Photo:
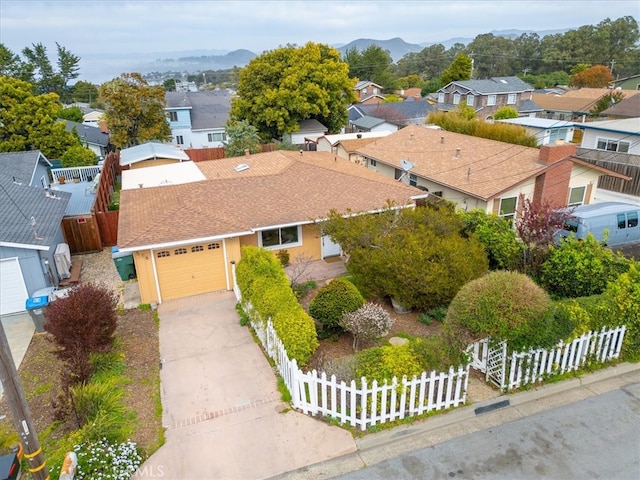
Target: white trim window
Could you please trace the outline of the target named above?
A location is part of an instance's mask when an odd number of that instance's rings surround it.
[[[184,139],[182,135],[177,135],[176,138],[176,144],[181,145],[185,144],[184,143]]]
[[[517,197],[506,197],[500,199],[499,210],[499,216],[508,219],[513,220],[515,217],[517,205]]]
[[[469,94],[466,98],[466,102],[467,106],[471,106],[473,107],[475,102],[475,98],[474,95]]]
[[[496,103],[497,96],[494,94],[487,96],[487,106],[494,106]]]
[[[585,194],[586,192],[586,186],[582,186],[578,187],[574,187],[570,189],[569,199],[568,204],[569,207],[573,207],[581,205],[584,203]]]
[[[516,103],[516,94],[514,93],[509,93],[507,97],[507,103],[508,105],[512,105]]]
[[[207,134],[208,138],[208,142],[225,142],[226,140],[226,133],[224,132],[213,132]]]
[[[445,101],[445,93],[443,92],[438,92],[438,98],[437,102],[440,103],[444,103]]]
[[[460,102],[460,97],[461,97],[459,93],[454,93],[453,98],[453,103],[454,105],[458,105]]]
[[[616,152],[623,153],[628,153],[629,151],[630,143],[628,142],[611,139],[603,138],[597,138],[597,142],[596,149],[599,150]]]
[[[171,122],[177,122],[178,120],[178,116],[176,111],[168,111],[167,114],[168,120]]]
[[[258,232],[259,245],[267,249],[279,249],[300,246],[302,245],[302,237],[301,228],[298,224],[293,226],[277,228]]]

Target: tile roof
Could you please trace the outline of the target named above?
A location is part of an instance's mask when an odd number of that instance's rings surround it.
[[[103,132],[101,128],[67,120],[65,120],[65,127],[67,131],[71,132],[75,129],[82,142],[98,145],[103,147],[107,147],[109,143],[109,136],[107,133]]]
[[[160,188],[126,190],[121,192],[121,205],[119,217],[118,244],[120,249],[142,249],[149,246],[236,235],[271,226],[309,222],[314,219],[324,218],[331,209],[342,211],[369,211],[383,207],[389,199],[398,204],[406,204],[412,195],[421,194],[420,190],[403,184],[325,152],[306,152],[277,151],[259,154],[197,163],[208,180],[188,184],[164,186]],[[237,172],[235,167],[240,164],[247,164],[249,168]]]
[[[11,180],[15,177],[16,182],[31,186],[38,161],[45,162],[49,168],[51,164],[39,150],[33,151],[12,152],[6,153],[0,153],[0,176]]]
[[[404,128],[386,137],[377,140],[360,149],[360,154],[400,169],[400,159],[407,159],[415,165],[412,172],[424,178],[479,198],[486,200],[544,170],[548,166],[538,163],[539,149],[506,143],[415,125]]]
[[[0,244],[5,243],[31,246],[37,249],[45,249],[51,247],[61,226],[61,222],[71,195],[63,192],[55,192],[55,196],[40,187],[32,187],[25,184],[20,185],[3,175],[0,175],[0,225]],[[32,217],[35,222],[35,228],[32,224]]]

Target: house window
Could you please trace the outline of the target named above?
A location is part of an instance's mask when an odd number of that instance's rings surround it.
[[[500,199],[499,216],[508,219],[514,219],[515,215],[517,203],[517,197],[509,197]]]
[[[376,87],[373,88],[373,93],[374,95],[378,94],[378,88]]]
[[[167,113],[168,118],[170,122],[176,122],[178,119],[177,112],[173,111],[171,111]]]
[[[300,228],[299,226],[293,226],[289,227],[285,227],[270,230],[266,230],[259,232],[261,246],[268,248],[275,248],[289,246],[297,246],[302,245],[301,239]]]
[[[191,252],[193,253],[198,252],[202,252],[204,249],[202,245],[197,245],[199,246],[195,246],[191,247]]]
[[[616,152],[623,153],[628,153],[629,149],[630,143],[611,139],[601,138],[597,138],[597,144],[596,149],[600,150]]]
[[[226,141],[226,133],[222,132],[218,132],[216,133],[208,133],[208,142],[222,142]]]
[[[454,93],[453,98],[453,104],[455,105],[459,104],[460,100],[460,94],[458,93]]]
[[[177,248],[179,249],[175,249],[174,252],[175,255],[180,255],[188,253],[186,248]]]
[[[475,97],[472,95],[467,95],[466,100],[466,104],[469,106],[474,106]]]
[[[367,89],[366,87],[362,89],[362,94],[365,95],[367,94]]]
[[[160,251],[158,252],[157,253],[157,258],[169,257],[170,256],[170,252],[168,251]]]
[[[445,101],[445,96],[444,92],[439,92],[438,95],[438,103],[444,103]]]
[[[496,95],[488,95],[487,100],[487,106],[492,106],[496,104]]]
[[[184,144],[184,140],[182,135],[178,135],[177,137],[176,135],[176,142],[178,145],[182,145]]]
[[[373,159],[370,159],[369,162],[370,167],[376,167],[377,165],[377,161]]]
[[[551,145],[555,144],[557,140],[565,141],[567,134],[568,129],[566,128],[561,128],[559,129],[552,129],[550,134],[549,143]]]
[[[443,198],[443,191],[437,191],[432,193],[434,194],[432,195],[439,196],[437,197]]]
[[[219,249],[220,247],[220,243],[216,243],[211,243],[207,245],[208,250]]]
[[[573,206],[577,206],[583,204],[586,187],[582,186],[578,187],[571,188],[569,198],[568,206],[572,207]]]
[[[509,93],[507,99],[507,104],[512,105],[516,103],[516,94],[512,93]]]
[[[409,174],[409,185],[413,186],[417,186],[417,176],[414,174]]]

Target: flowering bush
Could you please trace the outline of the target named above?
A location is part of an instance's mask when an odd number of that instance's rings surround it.
[[[98,442],[88,443],[83,443],[74,447],[78,460],[77,472],[75,478],[79,480],[86,479],[94,479],[99,478],[105,480],[127,480],[131,478],[140,465],[142,460],[138,453],[135,443],[130,441],[117,444],[111,444],[104,438]]]
[[[358,348],[360,341],[370,341],[382,337],[387,334],[393,323],[393,321],[390,316],[380,305],[370,302],[365,304],[353,312],[347,314],[342,317],[340,324],[344,329],[352,333],[354,339],[353,344],[354,351]]]

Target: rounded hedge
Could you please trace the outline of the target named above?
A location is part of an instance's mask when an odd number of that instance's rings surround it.
[[[348,313],[354,312],[364,304],[365,300],[355,285],[344,279],[336,278],[320,289],[309,305],[309,313],[321,327],[323,335],[327,335],[332,333],[342,331],[339,323],[343,316]]]

